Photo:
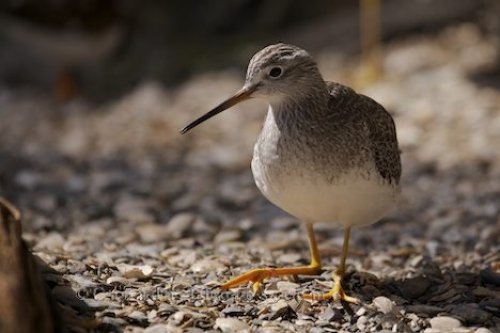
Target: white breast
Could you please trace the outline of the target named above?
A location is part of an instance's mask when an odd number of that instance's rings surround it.
[[[354,171],[343,176],[334,183],[329,183],[320,179],[304,178],[300,176],[301,172],[284,175],[277,175],[278,179],[273,179],[257,156],[252,161],[252,169],[256,185],[267,199],[285,211],[304,221],[315,222],[326,222],[341,226],[356,226],[367,225],[375,222],[391,211],[395,204],[398,189],[383,183],[378,177],[364,178]]]

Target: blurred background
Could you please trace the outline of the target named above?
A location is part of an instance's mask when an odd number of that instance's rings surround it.
[[[262,221],[281,214],[260,196],[253,185],[249,168],[253,144],[259,131],[266,107],[263,103],[252,101],[237,107],[185,136],[179,136],[178,129],[209,109],[242,85],[249,58],[264,46],[281,41],[296,44],[308,50],[317,60],[325,78],[352,86],[382,103],[395,117],[404,162],[406,191],[402,212],[410,215],[432,204],[421,186],[424,178],[447,179],[456,171],[465,182],[498,174],[500,139],[500,5],[494,0],[413,0],[309,1],[280,0],[271,2],[252,0],[230,1],[188,1],[6,0],[0,6],[0,193],[18,203],[29,218],[27,228],[34,230],[70,230],[75,225],[101,218],[132,221],[128,213],[138,209],[141,222],[167,223],[170,217],[181,211],[198,212],[217,225],[227,225],[251,213],[253,219]],[[500,190],[497,185],[487,194],[498,199]],[[496,218],[499,210],[495,205],[490,214]],[[441,192],[442,184],[434,182]]]
[[[24,214],[25,238],[48,264],[70,280],[75,291],[85,281],[75,278],[79,273],[103,283],[107,279],[89,268],[101,265],[112,252],[127,251],[127,261],[142,262],[146,248],[136,244],[156,244],[149,257],[164,253],[153,266],[162,264],[177,252],[168,250],[172,246],[196,252],[192,257],[181,251],[171,267],[182,267],[182,260],[203,258],[206,253],[221,253],[235,257],[245,246],[228,251],[221,247],[228,242],[260,244],[274,255],[302,251],[299,259],[308,260],[300,223],[272,206],[256,190],[249,167],[253,147],[268,106],[256,100],[239,105],[182,137],[178,130],[234,92],[243,84],[246,67],[252,55],[263,47],[280,41],[295,44],[307,49],[317,60],[325,79],[347,84],[382,103],[395,118],[403,161],[403,197],[399,210],[382,222],[354,232],[352,244],[356,269],[401,277],[434,260],[443,267],[476,272],[487,267],[500,271],[499,245],[500,229],[500,3],[496,0],[310,0],[228,0],[144,1],[122,0],[4,0],[0,2],[0,193],[18,205]],[[327,230],[318,236],[322,248],[330,254],[342,243],[341,230]],[[334,254],[325,258],[327,264],[336,263]],[[414,249],[403,256],[401,249]]]

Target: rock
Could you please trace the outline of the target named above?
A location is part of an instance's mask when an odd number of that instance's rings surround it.
[[[301,259],[301,255],[297,253],[286,253],[288,254],[284,254],[278,257],[277,260],[279,263],[284,265],[297,264],[297,262]]]
[[[325,310],[318,315],[318,319],[327,321],[331,321],[336,315],[336,313],[334,309],[330,306],[328,306]]]
[[[373,303],[377,309],[379,311],[385,314],[391,313],[393,309],[393,305],[392,301],[388,298],[383,296],[377,296],[373,301]]]
[[[415,305],[408,305],[405,307],[408,312],[416,313],[420,315],[433,316],[434,316],[444,311],[442,308],[435,306],[428,305],[422,304],[417,304]]]
[[[407,299],[415,299],[423,295],[431,285],[431,281],[422,276],[411,278],[405,280],[398,283],[398,288],[400,291],[402,296]]]
[[[286,281],[278,281],[276,285],[278,290],[282,292],[286,297],[286,295],[291,296],[295,295],[300,285],[292,282]]]
[[[367,313],[367,309],[365,307],[361,307],[356,311],[356,315],[358,316],[362,316],[366,314]]]
[[[461,322],[457,319],[452,317],[442,316],[438,317],[435,317],[429,320],[431,327],[431,328],[443,331],[444,332],[450,332],[454,329],[459,328],[462,326]]]
[[[127,279],[121,276],[111,276],[106,280],[106,284],[117,284],[126,285],[130,282]]]
[[[166,239],[169,233],[168,232],[166,226],[162,225],[155,224],[151,224],[146,224],[140,225],[135,228],[136,233],[138,234],[141,241],[145,243],[152,243],[159,242]]]
[[[154,270],[151,266],[147,265],[143,265],[139,266],[126,264],[119,264],[115,266],[117,267],[117,268],[123,276],[124,277],[128,279],[140,279],[148,277],[152,274]]]
[[[220,272],[225,270],[226,268],[227,267],[220,262],[216,260],[205,258],[206,259],[199,260],[192,264],[191,269],[193,272],[198,273],[207,273],[213,271]]]
[[[214,241],[216,244],[223,243],[234,241],[236,241],[240,239],[242,235],[242,232],[238,229],[234,230],[225,230],[220,232],[215,236]]]
[[[357,319],[356,324],[356,326],[360,331],[365,332],[367,327],[368,321],[368,317],[366,316],[361,316]]]
[[[271,305],[270,309],[272,313],[273,312],[269,319],[271,320],[275,320],[279,318],[282,318],[282,320],[287,320],[296,319],[297,315],[295,311],[291,308],[287,302],[283,300],[279,300],[279,301]]]
[[[144,330],[144,333],[170,333],[171,331],[167,325],[163,324],[156,324],[149,327]]]
[[[149,206],[147,202],[138,198],[131,196],[126,196],[121,198],[118,203],[114,206],[113,211],[116,217],[123,220],[137,222],[153,222],[154,218],[148,210]]]
[[[173,314],[177,312],[177,307],[176,309],[173,305],[166,303],[161,303],[158,308],[157,312],[157,316],[160,317],[168,317]]]
[[[180,213],[173,216],[169,221],[166,227],[166,231],[170,238],[176,239],[181,238],[197,219],[196,215],[188,213]]]
[[[249,326],[244,322],[235,318],[217,318],[215,322],[215,326],[214,327],[215,329],[219,329],[223,332],[227,333],[238,332],[249,332]]]
[[[480,272],[480,276],[482,281],[487,284],[491,284],[496,286],[500,286],[500,273],[494,272],[491,268],[487,267],[489,268],[484,269]]]
[[[229,317],[235,317],[242,316],[245,314],[245,310],[242,308],[234,306],[229,306],[220,312]]]
[[[48,250],[46,251],[55,252],[63,252],[63,248],[65,241],[61,234],[55,232],[51,232],[44,237],[38,242],[34,248],[35,251]]]
[[[464,319],[467,323],[472,324],[481,324],[489,320],[492,316],[490,313],[481,309],[475,304],[457,304],[459,305],[454,305],[450,313]]]
[[[475,330],[474,333],[493,333],[492,331],[486,328],[479,328]]]
[[[127,315],[128,318],[130,322],[143,326],[143,325],[147,325],[148,321],[148,319],[146,315],[143,312],[139,311],[136,310]]]

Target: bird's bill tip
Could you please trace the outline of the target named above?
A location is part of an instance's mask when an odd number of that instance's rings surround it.
[[[180,130],[181,135],[186,133],[203,122],[222,112],[239,103],[252,97],[252,93],[255,91],[256,87],[255,85],[248,86],[246,85],[242,88],[232,96],[227,99],[216,107],[195,120]]]

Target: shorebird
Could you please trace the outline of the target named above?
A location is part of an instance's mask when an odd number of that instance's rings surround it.
[[[265,197],[274,204],[306,223],[311,259],[309,265],[300,267],[268,268],[256,268],[236,277],[221,285],[224,290],[250,282],[255,292],[261,287],[263,280],[276,276],[295,275],[316,275],[322,272],[321,260],[313,229],[314,222],[328,222],[344,229],[344,240],[339,266],[333,273],[333,288],[324,294],[306,294],[305,298],[318,300],[329,299],[358,303],[357,299],[345,293],[342,281],[345,274],[351,227],[371,224],[382,218],[395,206],[400,190],[401,165],[394,121],[389,113],[374,100],[338,83],[325,81],[312,57],[304,50],[296,46],[284,44],[269,45],[254,55],[249,64],[245,82],[241,89],[222,103],[181,130],[182,135],[208,119],[238,103],[253,97],[264,99],[270,106],[259,137],[255,145],[251,167],[256,185]]]

